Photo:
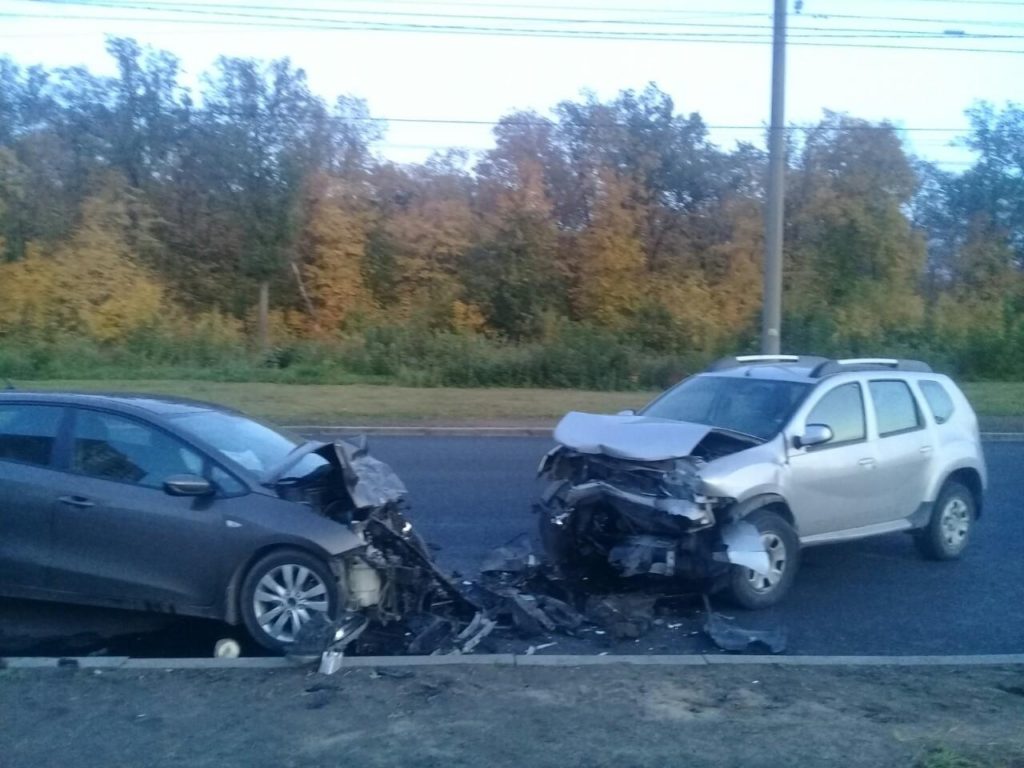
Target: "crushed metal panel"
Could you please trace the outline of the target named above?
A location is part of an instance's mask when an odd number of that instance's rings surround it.
[[[704,439],[711,430],[708,426],[678,421],[638,416],[601,415],[570,411],[556,426],[554,438],[557,442],[581,453],[600,454],[622,459],[640,461],[658,461],[684,457],[691,454],[696,446]]]
[[[336,441],[332,447],[342,468],[349,493],[357,509],[376,507],[400,501],[409,493],[405,485],[389,465],[369,455],[365,438],[358,441]]]

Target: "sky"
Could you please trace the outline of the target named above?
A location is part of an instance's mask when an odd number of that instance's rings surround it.
[[[329,100],[344,93],[366,98],[373,117],[392,118],[377,151],[396,162],[418,162],[444,147],[463,147],[478,153],[491,146],[491,125],[415,122],[419,120],[494,121],[513,110],[532,109],[545,114],[561,100],[577,98],[585,88],[606,99],[626,88],[641,89],[651,81],[672,96],[679,112],[700,112],[717,143],[728,149],[739,139],[761,144],[770,109],[772,0],[448,0],[209,0],[90,0],[86,1],[0,0],[0,51],[21,63],[53,67],[83,65],[99,73],[113,74],[112,60],[104,53],[105,35],[129,36],[180,57],[189,86],[221,55],[264,58],[288,57],[306,71],[312,88]],[[787,49],[786,122],[807,125],[828,109],[871,120],[887,119],[903,129],[908,150],[953,171],[971,162],[971,151],[951,142],[968,128],[964,110],[981,99],[1000,104],[1024,101],[1024,0],[802,0],[789,0],[789,44]]]

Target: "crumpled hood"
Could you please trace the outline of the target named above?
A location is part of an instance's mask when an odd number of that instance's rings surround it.
[[[606,455],[615,458],[640,461],[660,461],[688,456],[712,429],[708,426],[686,422],[633,415],[606,415],[570,412],[558,423],[553,436],[558,443],[581,453]]]

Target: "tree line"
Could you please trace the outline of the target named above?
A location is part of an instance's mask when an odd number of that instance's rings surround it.
[[[115,37],[107,42],[118,72],[108,78],[81,68],[49,69],[0,60],[0,347],[37,350],[81,340],[100,352],[139,348],[159,357],[152,339],[190,348],[251,349],[276,360],[312,347],[354,360],[383,344],[407,359],[427,356],[439,339],[472,350],[537,348],[583,338],[593,347],[695,361],[755,345],[759,323],[765,154],[751,143],[719,148],[698,112],[683,114],[655,84],[604,101],[590,94],[557,105],[548,116],[532,112],[509,113],[494,126],[494,147],[474,161],[459,149],[436,153],[423,164],[396,165],[374,151],[384,131],[363,100],[343,95],[331,103],[311,91],[304,72],[287,60],[218,59],[194,93],[184,86],[176,57]],[[967,376],[1024,376],[1024,107],[980,104],[969,109],[970,131],[960,139],[978,158],[960,174],[946,171],[909,155],[897,126],[834,113],[788,134],[783,346],[791,350],[831,354],[925,354]]]

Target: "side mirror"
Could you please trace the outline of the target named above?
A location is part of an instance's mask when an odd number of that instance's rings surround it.
[[[810,424],[805,427],[803,435],[797,436],[794,440],[795,447],[800,448],[812,447],[826,443],[832,440],[835,435],[829,426],[821,424]]]
[[[619,416],[635,416],[636,414],[635,409],[626,409],[618,412],[616,415]]]
[[[197,475],[187,474],[171,476],[164,481],[164,490],[169,494],[175,496],[203,496],[211,494],[214,490],[210,481]]]

